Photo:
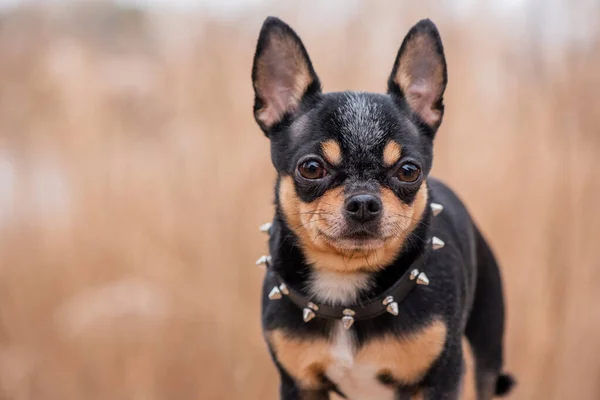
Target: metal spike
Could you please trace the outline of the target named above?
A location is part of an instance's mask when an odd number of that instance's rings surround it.
[[[270,264],[272,259],[270,255],[263,255],[256,260],[256,265],[260,265],[262,264],[266,265]]]
[[[288,289],[286,284],[285,283],[281,283],[279,287],[280,290],[282,294],[287,295],[289,294],[289,289]]]
[[[424,272],[421,272],[418,276],[417,280],[417,284],[424,285],[429,285],[430,282],[428,278]]]
[[[419,274],[419,270],[417,269],[413,269],[410,274],[410,280],[415,280]]]
[[[304,308],[303,311],[303,319],[305,323],[308,322],[313,319],[316,315],[314,311],[309,308]]]
[[[282,293],[280,290],[276,285],[275,287],[273,287],[268,296],[270,300],[278,300],[282,298]]]
[[[434,236],[432,239],[432,246],[433,250],[438,250],[444,247],[445,245],[445,244],[442,240],[437,237]]]
[[[393,303],[389,303],[386,308],[386,311],[395,316],[397,316],[399,312],[399,308],[397,303],[395,302],[391,302]]]
[[[436,216],[440,214],[443,210],[443,205],[436,203],[431,203],[430,206],[433,216]]]
[[[383,305],[386,306],[386,310],[393,315],[398,315],[399,310],[398,308],[398,304],[394,301],[393,296],[387,296],[382,302]]]
[[[353,324],[354,322],[354,318],[353,318],[356,313],[351,309],[344,309],[342,312],[344,316],[341,320],[342,324],[345,329],[349,329]]]
[[[343,327],[347,330],[352,326],[354,322],[354,318],[351,316],[345,316],[341,319]]]
[[[270,233],[270,229],[272,225],[270,222],[268,222],[259,226],[259,231],[263,233]]]

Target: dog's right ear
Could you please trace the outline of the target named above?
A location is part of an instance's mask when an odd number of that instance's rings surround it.
[[[297,34],[286,24],[278,18],[268,17],[263,24],[259,37],[252,70],[252,77],[255,94],[254,115],[256,120],[267,137],[274,126],[288,116],[293,117],[298,111],[303,101],[309,97],[321,92],[320,82],[313,68],[306,50]]]

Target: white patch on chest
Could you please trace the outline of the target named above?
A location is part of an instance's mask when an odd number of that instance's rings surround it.
[[[385,386],[377,379],[378,368],[374,365],[355,363],[356,343],[353,330],[345,330],[340,322],[338,322],[331,335],[331,362],[325,372],[325,374],[349,400],[393,400],[395,395],[393,389]]]
[[[331,362],[325,372],[326,376],[330,379],[349,400],[394,400],[394,391],[381,383],[377,378],[378,368],[374,365],[355,363],[357,348],[353,329],[346,330],[339,321],[331,332],[330,341]],[[314,271],[309,282],[309,292],[317,302],[326,302],[332,305],[352,304],[356,301],[361,290],[369,289],[372,284],[369,273],[342,273],[327,271]]]
[[[356,301],[361,290],[369,289],[371,285],[370,274],[358,272],[354,273],[343,273],[328,271],[313,271],[309,283],[308,290],[311,296],[318,302],[324,302],[333,305],[350,304]]]

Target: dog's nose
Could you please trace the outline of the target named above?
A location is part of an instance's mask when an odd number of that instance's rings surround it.
[[[377,196],[369,194],[358,194],[348,198],[345,203],[345,210],[347,215],[354,220],[358,222],[363,223],[374,220],[381,212],[382,208],[382,204],[380,199]]]

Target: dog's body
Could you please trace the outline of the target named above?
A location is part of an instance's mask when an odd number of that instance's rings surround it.
[[[443,115],[442,95],[446,84],[446,68],[439,33],[430,21],[422,21],[409,32],[400,50],[389,81],[387,95],[351,92],[322,94],[320,84],[300,39],[286,24],[270,17],[261,30],[253,71],[256,120],[271,140],[272,160],[278,172],[276,192],[276,214],[270,232],[271,259],[263,288],[263,328],[268,345],[281,376],[281,399],[327,399],[332,390],[352,400],[421,398],[426,399],[489,398],[508,389],[511,379],[501,374],[504,310],[500,275],[494,257],[460,200],[444,185],[428,176],[432,160],[432,142]],[[398,281],[416,280],[416,275],[406,278],[416,263],[427,273],[418,276],[420,283],[396,304],[396,309],[354,322],[354,311],[393,289]],[[344,308],[344,321],[320,315],[319,305]],[[280,295],[289,288],[300,300]],[[296,304],[305,298],[311,300],[303,310]]]

